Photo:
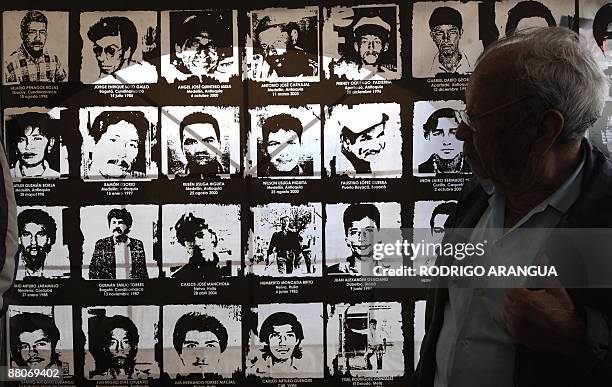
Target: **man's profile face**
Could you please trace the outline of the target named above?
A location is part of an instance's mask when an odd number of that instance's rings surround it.
[[[124,220],[124,219],[112,217],[109,223],[109,228],[112,233],[113,236],[116,237],[122,236],[126,234],[128,229],[128,227]]]
[[[111,336],[107,348],[116,365],[119,366],[123,366],[128,357],[130,352],[132,348],[130,342],[127,331],[122,328],[114,328],[111,332]]]
[[[203,167],[211,164],[217,161],[217,153],[220,152],[220,143],[213,125],[209,123],[198,123],[186,126],[183,131],[182,148],[186,158],[188,165]]]
[[[208,331],[203,331],[191,330],[185,333],[185,338],[182,345],[182,352],[180,355],[181,360],[190,372],[199,373],[216,373],[218,369],[218,365],[222,354],[221,347],[218,337],[212,332]]]
[[[292,356],[295,348],[298,344],[298,340],[293,328],[290,324],[283,324],[285,325],[273,326],[272,332],[269,336],[269,345],[272,355],[276,360],[283,361],[290,359]]]
[[[281,129],[275,132],[269,133],[267,141],[265,145],[266,152],[270,157],[270,162],[277,171],[285,172],[291,171],[298,166],[299,161],[301,154],[301,143],[295,131],[290,130]]]
[[[46,230],[43,225],[35,223],[26,223],[21,231],[19,235],[19,241],[23,252],[26,256],[34,258],[39,257],[43,258],[46,257],[50,241],[49,237]]]
[[[287,50],[288,46],[289,36],[287,32],[284,32],[280,26],[275,26],[262,31],[259,34],[259,42],[264,52],[264,56],[279,56],[284,54]]]
[[[43,163],[49,146],[53,145],[54,142],[41,133],[39,128],[28,126],[25,129],[22,135],[17,139],[17,154],[21,163],[28,167],[32,167]]]
[[[101,38],[94,43],[93,50],[101,73],[107,75],[113,74],[123,66],[126,57],[128,57],[127,53],[122,49],[121,38],[120,34],[114,36],[110,35]]]
[[[47,37],[47,28],[45,23],[41,22],[31,21],[25,33],[22,37],[23,43],[26,49],[30,52],[36,54],[42,53]]]
[[[92,171],[95,175],[97,173],[106,178],[119,177],[124,177],[132,171],[132,165],[138,155],[139,145],[138,131],[134,125],[125,121],[121,121],[116,124],[109,125],[106,132],[102,134],[95,146],[92,155],[92,166],[96,166],[96,170]]]
[[[371,163],[378,160],[386,146],[385,131],[384,125],[380,124],[366,131],[362,132],[358,135],[352,144],[348,139],[343,141],[343,146],[351,153],[358,158],[367,162]]]
[[[41,329],[30,332],[24,332],[19,335],[19,349],[20,355],[29,368],[36,369],[42,369],[51,365],[52,349],[51,342],[44,331]]]
[[[456,26],[452,25],[438,25],[433,28],[430,32],[430,36],[431,36],[439,51],[443,56],[448,56],[453,55],[458,52],[458,47],[461,36],[463,31]]]
[[[376,35],[366,34],[360,38],[358,42],[355,42],[355,48],[359,55],[361,59],[362,64],[367,65],[377,65],[381,54],[386,49],[386,45],[384,45],[382,39]]]
[[[345,238],[347,245],[351,250],[354,255],[361,257],[368,257],[372,255],[374,239],[374,235],[377,229],[376,224],[372,218],[365,217],[357,221],[353,221],[347,231],[347,234]]]
[[[453,117],[453,119],[446,117],[439,117],[437,126],[429,135],[429,140],[431,143],[435,153],[442,159],[447,160],[452,160],[461,152],[462,144],[455,136],[458,127],[458,123]]]
[[[195,75],[210,74],[216,70],[219,60],[219,55],[215,44],[209,32],[202,31],[197,34],[185,40],[181,46],[177,45],[176,49],[177,55],[190,72]]]

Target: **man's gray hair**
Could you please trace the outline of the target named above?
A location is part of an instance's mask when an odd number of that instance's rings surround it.
[[[530,90],[530,95],[537,99],[544,109],[555,109],[561,112],[565,120],[564,127],[558,139],[562,143],[572,142],[583,137],[587,129],[593,125],[602,114],[609,86],[607,78],[586,45],[581,43],[578,34],[566,27],[545,27],[541,28],[531,28],[516,32],[493,43],[478,58],[476,65],[487,56],[502,47],[519,43],[523,48],[514,62],[514,68],[517,80],[523,82]]]

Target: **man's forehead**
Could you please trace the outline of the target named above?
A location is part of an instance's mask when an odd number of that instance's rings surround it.
[[[194,123],[187,125],[184,129],[184,136],[199,137],[212,136],[216,137],[216,133],[214,128],[211,123]]]
[[[433,27],[433,30],[441,30],[446,31],[452,29],[459,29],[459,27],[455,25],[449,24],[441,24]]]
[[[45,228],[43,224],[34,222],[27,222],[29,223],[25,223],[24,228],[37,228],[42,230],[45,231]]]
[[[268,141],[272,138],[279,139],[283,139],[298,138],[297,134],[298,133],[291,129],[287,129],[281,128],[279,130],[272,132],[270,132],[268,136]]]
[[[280,325],[273,325],[272,330],[273,328],[273,332],[278,333],[284,332],[286,333],[293,332],[293,328],[292,325],[288,324],[284,324]]]
[[[23,131],[23,135],[27,136],[42,135],[40,128],[38,127],[26,126]]]
[[[28,29],[39,30],[46,30],[47,28],[46,24],[43,22],[36,21],[32,21],[28,23]]]

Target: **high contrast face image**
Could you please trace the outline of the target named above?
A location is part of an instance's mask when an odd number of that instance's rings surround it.
[[[65,82],[69,79],[67,73],[68,51],[68,12],[30,10],[28,11],[8,11],[3,13],[4,71],[4,84],[11,84],[37,82]]]
[[[182,348],[181,358],[186,367],[191,366],[192,372],[205,373],[212,373],[216,371],[221,355],[221,349],[219,340],[213,332],[207,331],[203,331],[191,330],[186,333]]]
[[[123,120],[119,122],[108,126],[106,132],[101,135],[93,150],[92,159],[91,171],[104,178],[124,178],[130,174],[139,149],[139,138],[137,128],[131,123]]]

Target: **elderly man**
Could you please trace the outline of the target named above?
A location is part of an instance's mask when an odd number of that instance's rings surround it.
[[[438,52],[433,59],[430,71],[430,76],[447,73],[464,74],[472,72],[472,67],[465,53],[459,50],[459,44],[463,34],[463,26],[462,17],[458,10],[445,6],[434,9],[429,19],[430,35],[438,50]]]
[[[6,83],[39,82],[63,82],[67,81],[67,75],[57,56],[49,53],[45,46],[47,41],[48,25],[48,19],[42,12],[33,10],[27,12],[21,21],[20,26],[21,31],[20,34],[22,43],[18,49],[9,55],[8,59],[5,62],[5,71]]]
[[[449,228],[473,228],[469,240],[482,240],[496,235],[503,249],[522,249],[524,241],[513,232],[525,228],[580,228],[612,226],[610,213],[612,174],[612,164],[584,138],[585,132],[601,114],[607,89],[606,80],[594,59],[572,30],[552,27],[518,32],[490,46],[479,59],[466,91],[467,112],[463,113],[456,137],[464,141],[464,152],[477,178],[464,186],[456,210],[448,220],[445,241],[450,242]],[[443,283],[434,280],[435,287],[427,304],[427,326],[419,364],[413,379],[413,386],[609,386],[611,373],[609,338],[611,334],[612,296],[608,290],[564,288],[571,270],[556,278],[561,287],[544,289],[528,288],[499,289],[502,278],[493,278],[489,288],[459,287],[451,281]],[[561,255],[559,240],[549,243],[535,233],[529,237],[535,246],[552,260]],[[447,265],[453,257],[439,256],[437,263]],[[540,255],[533,254],[523,259],[535,261]]]

